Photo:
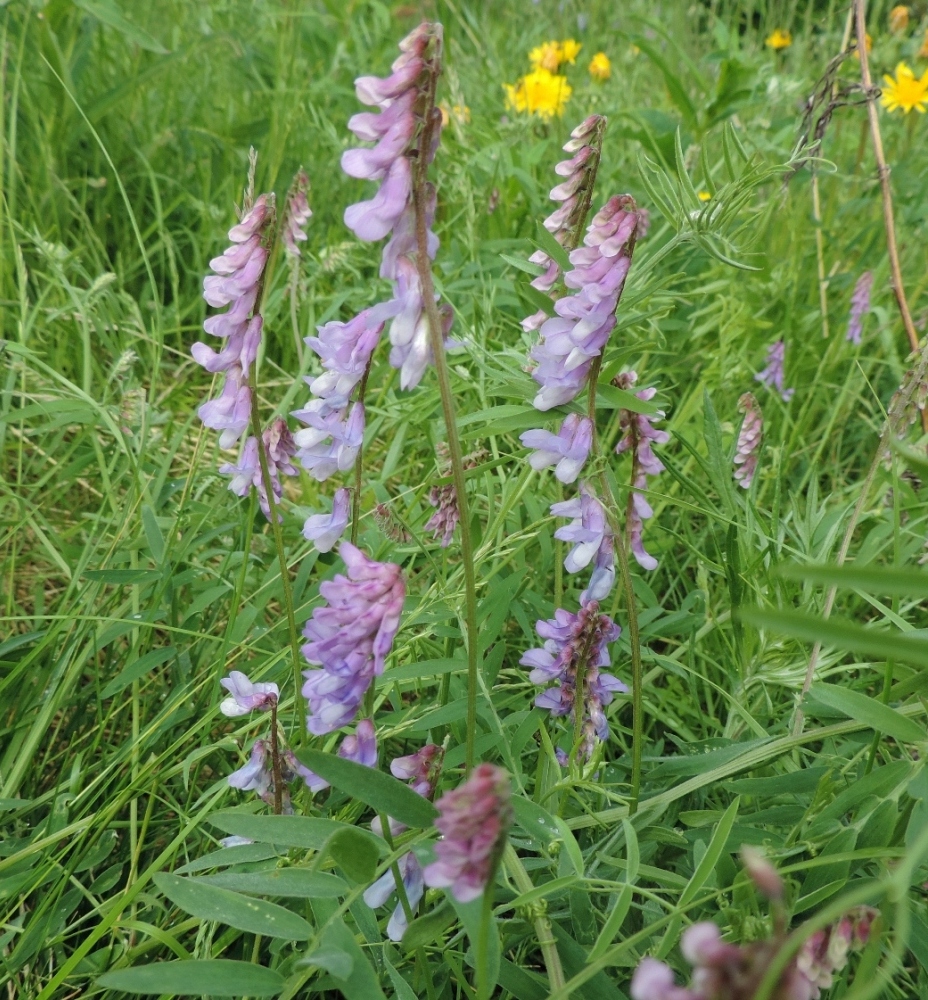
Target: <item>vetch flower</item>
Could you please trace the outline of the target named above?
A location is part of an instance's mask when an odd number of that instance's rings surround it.
[[[374,676],[381,674],[398,628],[406,589],[398,565],[373,561],[349,542],[343,542],[338,552],[348,568],[348,576],[339,575],[321,584],[320,593],[327,603],[316,608],[303,629],[308,641],[302,648],[307,661],[323,669],[304,672],[303,694],[309,701],[308,730],[315,735],[323,735],[348,724],[353,719]]]
[[[611,591],[615,579],[613,537],[604,507],[584,483],[580,489],[580,496],[550,506],[551,515],[572,518],[571,523],[556,530],[553,537],[573,544],[564,561],[565,569],[570,573],[576,573],[584,569],[596,558],[594,572],[588,588],[581,596],[582,601],[603,600]]]
[[[294,258],[298,257],[302,254],[296,243],[307,241],[305,227],[312,215],[308,200],[309,179],[306,173],[301,169],[296,176],[287,197],[287,206],[286,213],[281,230],[281,240],[287,253]]]
[[[347,527],[350,517],[351,501],[349,489],[341,488],[335,491],[333,499],[333,506],[331,514],[312,515],[306,519],[303,529],[303,537],[313,542],[317,551],[325,553],[330,551],[341,537]]]
[[[635,242],[638,219],[634,200],[628,195],[612,197],[594,218],[584,239],[584,245],[569,254],[572,269],[563,278],[567,287],[578,290],[573,294],[562,297],[555,304],[556,315],[546,320],[540,328],[541,342],[532,349],[530,356],[537,364],[531,375],[541,387],[532,403],[537,409],[546,410],[570,401],[579,394],[586,382],[593,359],[600,355],[616,322],[615,313],[629,269]]]
[[[920,78],[916,78],[910,67],[904,61],[897,64],[895,76],[883,75],[884,85],[881,102],[890,113],[900,108],[905,115],[914,110],[924,114],[928,100],[928,69]]]
[[[769,35],[765,41],[765,45],[775,51],[779,51],[792,46],[792,37],[790,31],[777,28]]]
[[[234,788],[245,791],[255,791],[262,799],[266,799],[273,784],[273,777],[268,752],[268,743],[263,740],[255,740],[248,762],[239,769],[228,776],[227,780],[229,785]]]
[[[279,694],[278,684],[268,682],[252,683],[246,674],[240,671],[232,670],[227,678],[222,678],[219,684],[229,692],[229,697],[225,698],[220,705],[220,711],[228,717],[239,717],[255,710],[265,710],[277,705]]]
[[[440,539],[441,547],[445,548],[450,544],[456,527],[460,520],[460,511],[456,489],[453,483],[447,483],[441,486],[432,487],[428,497],[430,503],[437,511],[424,526],[424,530],[432,532],[434,537]],[[447,444],[440,441],[436,448],[439,458],[439,468],[443,477],[450,477],[452,472]],[[475,469],[487,454],[482,448],[463,457],[463,469],[468,470]]]
[[[582,751],[588,760],[592,755],[597,741],[609,738],[609,727],[603,709],[612,699],[615,692],[628,692],[627,686],[611,674],[602,672],[602,668],[611,666],[611,660],[606,646],[620,637],[621,629],[607,616],[600,613],[597,601],[587,601],[576,615],[562,609],[556,609],[554,619],[536,622],[536,631],[544,643],[543,647],[527,650],[519,663],[533,668],[529,676],[532,683],[546,688],[535,700],[535,706],[547,709],[555,716],[576,715],[579,696],[582,721]]]
[[[745,393],[739,398],[738,407],[745,415],[739,433],[733,462],[735,467],[732,478],[745,489],[749,489],[756,472],[763,431],[763,418],[761,408],[752,393]]]
[[[298,471],[289,460],[296,454],[296,444],[284,419],[276,418],[262,435],[269,476],[275,501],[279,502],[284,494],[280,475],[296,475]],[[246,441],[238,464],[227,463],[220,467],[219,473],[231,476],[229,489],[238,496],[247,496],[252,486],[256,489],[261,509],[270,520],[270,505],[261,467],[257,439],[251,435]],[[283,518],[278,513],[278,521]]]
[[[251,416],[252,393],[241,365],[235,363],[227,370],[222,392],[218,399],[208,401],[199,407],[198,414],[204,425],[220,432],[219,448],[231,448],[250,424]]]
[[[423,870],[415,855],[410,851],[399,860],[398,866],[402,883],[411,913],[415,914],[424,893],[425,883]],[[386,904],[397,888],[392,868],[386,872],[364,892],[363,899],[370,908],[376,909]],[[402,904],[398,902],[387,925],[387,937],[392,941],[397,942],[401,941],[408,926],[408,921]]]
[[[484,762],[474,769],[467,781],[456,789],[446,793],[435,803],[440,815],[434,823],[442,836],[435,847],[436,861],[424,868],[424,882],[431,887],[448,887],[458,902],[468,902],[480,896],[492,878],[504,849],[509,828],[512,822],[511,789],[509,777],[502,769]]]
[[[890,31],[895,34],[904,33],[907,29],[909,24],[910,12],[909,6],[904,5],[896,5],[890,11],[888,17]]]
[[[572,412],[564,419],[557,434],[544,430],[528,430],[519,437],[525,447],[534,449],[534,453],[528,457],[532,468],[539,471],[554,465],[556,478],[561,482],[567,484],[574,482],[578,477],[589,456],[592,445],[593,425],[589,418]]]
[[[653,517],[653,510],[641,491],[647,490],[647,476],[657,475],[665,469],[653,452],[652,445],[668,443],[670,435],[665,431],[655,429],[650,421],[664,419],[663,410],[652,416],[621,409],[619,415],[619,421],[623,434],[615,450],[618,455],[628,451],[632,456],[631,492],[628,513],[628,530],[631,550],[637,561],[644,569],[653,570],[658,566],[658,561],[643,548],[643,521]],[[629,390],[637,383],[637,373],[631,371],[616,377],[612,383],[620,389]],[[643,401],[650,401],[658,391],[652,387],[638,391],[635,395]]]
[[[439,745],[427,744],[413,754],[394,758],[390,766],[391,773],[398,779],[408,781],[412,789],[418,794],[426,798],[430,797],[434,790],[441,770],[444,751]]]
[[[566,104],[572,93],[572,89],[565,76],[555,74],[546,69],[539,68],[521,78],[515,85],[504,84],[507,97],[507,107],[518,112],[537,116],[545,121],[562,116]]]
[[[345,737],[338,751],[338,756],[343,758],[368,767],[376,768],[378,754],[377,750],[376,731],[372,719],[363,719],[358,722],[354,733]]]
[[[345,472],[351,469],[363,441],[365,418],[364,406],[359,402],[349,405],[347,400],[314,399],[301,410],[293,411],[292,415],[308,426],[297,431],[294,435],[297,456],[302,466],[318,481],[324,481],[338,471]]]
[[[612,71],[611,62],[608,57],[604,52],[599,52],[595,54],[590,63],[588,69],[590,75],[594,80],[603,81],[608,80],[611,76]]]
[[[863,318],[870,311],[870,298],[873,281],[873,271],[867,270],[860,275],[855,284],[851,299],[849,322],[846,339],[856,345],[861,343]]]
[[[785,890],[783,881],[773,864],[755,847],[751,845],[743,845],[740,852],[743,865],[757,888],[766,898],[772,901],[779,901],[783,899]]]
[[[772,343],[768,349],[766,359],[767,365],[763,370],[755,375],[755,379],[765,385],[769,389],[774,389],[779,392],[783,400],[787,402],[791,399],[795,391],[793,388],[783,389],[784,375],[785,343],[782,339]]]

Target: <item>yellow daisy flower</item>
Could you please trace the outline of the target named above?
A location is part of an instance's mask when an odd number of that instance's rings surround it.
[[[572,39],[567,39],[560,43],[560,58],[562,63],[567,63],[574,64],[577,56],[582,48],[581,44]]]
[[[529,54],[529,60],[534,70],[542,69],[552,73],[556,72],[561,62],[561,51],[558,41],[549,41],[531,50]]]
[[[790,47],[792,44],[792,37],[789,31],[777,28],[771,34],[765,41],[766,46],[776,51]]]
[[[540,68],[524,76],[514,85],[504,84],[507,97],[507,107],[519,112],[536,115],[544,120],[549,120],[555,116],[561,116],[572,91],[566,77],[553,74],[547,70]]]
[[[893,7],[890,12],[888,18],[890,31],[894,33],[900,33],[905,32],[908,27],[909,21],[910,11],[908,6],[899,4]]]
[[[590,74],[594,79],[602,81],[608,80],[611,76],[611,63],[607,55],[603,52],[599,52],[594,56],[589,65],[588,70]]]
[[[884,89],[881,102],[890,113],[900,108],[906,115],[913,109],[924,114],[928,100],[928,69],[920,78],[916,78],[909,66],[904,61],[897,64],[895,77],[884,75]]]

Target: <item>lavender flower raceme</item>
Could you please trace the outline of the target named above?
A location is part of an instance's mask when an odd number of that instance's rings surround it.
[[[553,716],[565,716],[573,712],[580,720],[583,740],[582,750],[587,758],[591,757],[597,739],[607,740],[609,729],[602,707],[610,703],[615,692],[627,692],[627,686],[610,674],[601,672],[601,668],[610,666],[611,662],[606,645],[618,639],[621,630],[608,616],[599,614],[599,604],[589,600],[576,615],[562,609],[556,610],[554,619],[536,622],[536,632],[544,641],[544,647],[526,651],[519,663],[533,668],[529,676],[532,683],[543,687],[555,681],[555,686],[546,688],[535,700],[536,706],[550,710]]]
[[[529,460],[530,465],[538,471],[554,465],[556,479],[566,484],[574,482],[578,477],[590,454],[593,436],[593,422],[588,418],[572,412],[564,420],[557,434],[544,430],[529,430],[521,435],[520,440],[525,447],[535,449]]]
[[[565,285],[577,291],[555,302],[556,316],[548,318],[540,328],[541,342],[532,349],[530,357],[537,363],[532,376],[541,387],[534,400],[534,407],[544,411],[568,402],[580,393],[588,377],[594,358],[600,355],[615,324],[615,313],[631,263],[639,219],[634,200],[628,195],[612,197],[594,218],[584,239],[584,246],[570,252],[571,269],[565,276]]]
[[[756,399],[752,393],[745,393],[739,398],[738,407],[745,414],[738,437],[734,462],[734,478],[745,490],[750,487],[755,475],[763,433],[763,415]]]
[[[787,402],[791,399],[795,391],[793,388],[783,389],[784,375],[785,341],[779,339],[770,346],[766,357],[767,365],[763,370],[755,375],[755,379],[765,385],[770,389],[774,389],[779,392],[783,400]]]
[[[279,694],[278,684],[267,682],[252,683],[245,673],[233,670],[227,678],[223,678],[219,684],[231,693],[220,705],[220,711],[228,717],[237,717],[245,715],[254,710],[265,710],[277,705]]]
[[[442,835],[435,848],[436,860],[424,869],[424,884],[434,887],[447,887],[459,902],[468,902],[480,896],[492,878],[505,846],[508,830],[512,822],[511,790],[509,778],[505,771],[491,764],[483,763],[476,767],[464,784],[442,796],[435,804],[440,814],[434,824]]]
[[[658,566],[658,561],[644,549],[642,537],[643,533],[643,521],[653,516],[653,510],[641,492],[647,488],[647,475],[656,476],[665,468],[653,453],[652,444],[663,444],[669,442],[669,434],[665,431],[654,429],[650,421],[663,419],[664,413],[660,411],[652,417],[624,409],[620,413],[619,420],[623,435],[615,449],[617,455],[629,451],[633,458],[631,479],[632,489],[629,501],[628,520],[628,530],[631,550],[637,561],[644,569],[653,570]],[[616,377],[613,382],[618,388],[629,390],[636,384],[638,376],[632,371]],[[656,389],[652,387],[639,391],[635,395],[643,401],[650,401],[656,393]]]
[[[323,735],[348,724],[353,719],[374,676],[380,674],[398,628],[406,590],[398,565],[370,560],[352,544],[343,541],[338,551],[348,570],[347,577],[340,574],[320,585],[320,591],[327,604],[315,609],[304,630],[308,642],[302,647],[306,660],[323,668],[306,672],[303,694],[309,701],[308,730],[315,735]]]
[[[230,247],[209,263],[215,274],[204,279],[204,299],[213,307],[231,306],[226,312],[209,317],[204,324],[205,331],[223,340],[223,347],[219,353],[199,341],[190,349],[194,359],[209,372],[226,372],[225,383],[220,397],[202,405],[198,412],[205,425],[221,432],[219,447],[230,448],[247,428],[251,414],[251,390],[247,382],[249,369],[256,359],[262,331],[262,316],[254,311],[268,255],[264,241],[274,216],[273,195],[262,194],[250,206],[239,223],[229,231]]]
[[[286,213],[281,231],[281,240],[287,253],[293,258],[297,258],[302,255],[297,242],[305,242],[307,238],[305,227],[312,215],[308,200],[309,179],[305,172],[301,169],[296,176],[287,197],[287,204]]]
[[[331,514],[312,515],[306,519],[303,529],[303,537],[314,542],[316,550],[324,553],[330,551],[341,537],[347,527],[349,521],[351,504],[349,491],[344,488],[336,490],[333,499],[333,508]]]
[[[441,547],[445,548],[451,543],[455,529],[460,520],[460,512],[456,490],[453,482],[431,488],[428,499],[431,505],[436,508],[436,512],[424,526],[424,530],[432,532],[435,538],[440,538]],[[447,445],[441,441],[436,449],[438,453],[443,476],[450,477],[451,469]],[[486,456],[486,452],[481,449],[463,457],[463,469],[468,470],[475,468]]]
[[[846,339],[856,345],[861,342],[863,317],[870,309],[870,298],[873,281],[873,271],[863,271],[855,284],[851,299],[849,322]]]
[[[279,502],[284,494],[280,475],[296,475],[298,471],[290,460],[296,453],[296,444],[284,419],[276,418],[262,434],[270,481],[275,501]],[[227,463],[220,467],[219,473],[231,476],[229,489],[238,496],[247,496],[252,486],[256,489],[260,506],[266,517],[270,520],[270,505],[261,467],[257,438],[250,436],[246,441],[238,464]],[[283,519],[278,513],[278,521]]]
[[[570,500],[553,504],[550,509],[552,515],[572,518],[571,524],[555,530],[555,538],[573,544],[564,561],[564,568],[570,573],[576,573],[584,569],[595,559],[594,570],[588,588],[581,596],[582,603],[592,600],[601,601],[611,592],[615,577],[613,534],[609,526],[606,511],[584,482],[580,489],[580,496]]]

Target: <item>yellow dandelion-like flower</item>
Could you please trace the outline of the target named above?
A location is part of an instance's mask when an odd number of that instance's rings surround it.
[[[529,54],[529,60],[534,70],[542,69],[555,74],[561,64],[561,49],[558,41],[549,41],[532,49]]]
[[[470,123],[471,117],[469,106],[456,104],[450,107],[443,103],[439,105],[442,121],[442,128],[447,127],[452,120],[461,125]]]
[[[792,44],[792,37],[790,31],[777,28],[771,34],[765,41],[765,45],[776,51],[790,47]]]
[[[594,79],[602,81],[608,80],[611,76],[611,63],[607,55],[603,52],[599,52],[594,56],[589,65],[588,70],[590,74]]]
[[[912,109],[924,114],[928,100],[928,69],[921,78],[916,78],[909,66],[904,61],[897,64],[895,77],[885,75],[883,79],[885,85],[881,101],[884,107],[890,112],[900,109],[907,115]]]
[[[909,6],[899,4],[893,7],[890,12],[888,18],[890,31],[894,33],[902,33],[908,28],[910,13]]]
[[[518,112],[536,115],[544,120],[549,120],[555,116],[561,116],[572,91],[566,77],[553,74],[546,69],[538,69],[521,78],[516,85],[503,85],[507,95],[507,106]]]
[[[577,56],[582,48],[581,44],[572,39],[567,39],[560,43],[560,59],[562,63],[567,63],[574,64]]]
[[[710,192],[706,190],[700,190],[697,194],[698,199],[703,202],[710,200],[712,196]]]

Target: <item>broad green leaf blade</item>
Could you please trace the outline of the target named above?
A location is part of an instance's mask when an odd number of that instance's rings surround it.
[[[315,950],[300,961],[299,965],[313,965],[324,969],[338,979],[347,980],[354,970],[354,961],[351,955],[338,948],[332,947],[323,947]]]
[[[484,908],[484,895],[467,903],[461,903],[448,891],[447,896],[465,929],[470,942],[468,960],[476,970],[478,983],[496,984],[498,976],[502,951],[500,942],[499,927],[491,911]],[[487,949],[484,957],[485,965],[483,969],[478,968],[479,942],[481,933],[486,934]],[[492,884],[486,887],[485,892],[493,892]],[[488,919],[488,926],[484,927],[484,916]],[[478,1000],[488,1000],[488,998],[478,996]]]
[[[280,905],[243,896],[235,892],[207,884],[203,880],[181,877],[166,872],[154,875],[154,883],[179,908],[200,919],[219,922],[243,931],[291,940],[306,940],[313,934],[313,928],[305,919]]]
[[[500,256],[505,262],[518,269],[534,276],[538,276],[545,273],[545,269],[539,265],[518,257],[504,253],[500,253]]]
[[[106,973],[96,980],[96,986],[136,994],[169,994],[185,996],[243,996],[266,997],[277,996],[283,989],[285,979],[276,971],[242,961],[217,959],[161,962]]]
[[[176,655],[177,651],[174,645],[151,650],[125,667],[113,680],[108,683],[101,693],[102,698],[109,698],[123,690],[135,681],[141,678],[150,671],[166,662]]]
[[[791,565],[780,567],[778,573],[785,578],[824,584],[831,584],[842,588],[857,589],[880,594],[928,598],[928,572],[895,568],[860,566],[852,564],[844,566],[824,565]]]
[[[908,637],[896,632],[866,628],[851,623],[825,619],[798,611],[781,611],[754,609],[742,609],[741,616],[743,620],[759,628],[765,628],[812,642],[820,641],[825,645],[830,645],[859,653],[872,655],[879,660],[890,658],[922,667],[928,667],[928,643],[923,639]]]
[[[320,939],[320,950],[327,954],[330,961],[333,952],[339,952],[352,962],[352,970],[344,981],[343,994],[351,1000],[387,1000],[379,984],[379,978],[352,933],[340,918],[336,918],[327,925]]]
[[[384,812],[412,829],[430,827],[438,813],[429,801],[392,776],[338,756],[311,749],[302,749],[296,752],[298,759],[312,771],[335,787],[366,804],[378,812]]]
[[[347,827],[334,833],[327,843],[326,848],[327,852],[350,878],[359,883],[372,882],[376,872],[379,850],[378,838],[359,829]]]
[[[226,833],[245,837],[263,843],[318,850],[324,847],[332,834],[348,825],[332,820],[299,816],[257,815],[228,811],[216,813],[209,818],[210,823]]]
[[[597,386],[597,409],[625,409],[637,413],[652,415],[658,414],[660,408],[655,403],[639,399],[635,393],[621,389],[608,383],[599,382]]]
[[[292,898],[337,898],[349,892],[349,885],[333,874],[302,868],[291,867],[266,871],[240,872],[225,872],[202,877],[197,881],[242,893]],[[333,836],[341,836],[341,831]]]
[[[883,733],[902,743],[919,743],[928,739],[928,731],[913,720],[909,719],[890,707],[864,694],[833,684],[820,683],[812,686],[810,693],[816,700],[848,717],[864,723],[878,732]]]

